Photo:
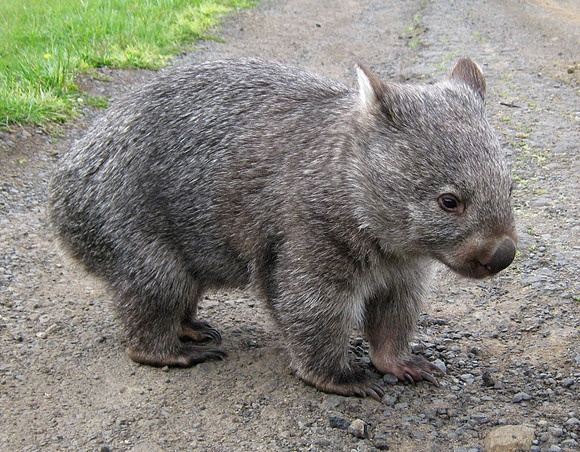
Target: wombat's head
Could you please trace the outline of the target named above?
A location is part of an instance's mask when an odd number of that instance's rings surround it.
[[[384,84],[364,68],[359,68],[360,143],[357,166],[363,182],[356,183],[364,193],[360,209],[365,227],[369,228],[386,250],[427,255],[440,261],[459,274],[470,277],[480,278],[495,274],[510,265],[516,253],[516,235],[510,198],[512,182],[501,146],[484,114],[485,80],[478,66],[467,58],[461,58],[445,81],[430,85]]]

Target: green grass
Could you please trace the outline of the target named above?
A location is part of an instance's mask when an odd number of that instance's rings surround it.
[[[88,71],[92,68],[107,66],[119,68],[158,68],[166,64],[170,58],[183,50],[186,44],[196,40],[209,38],[209,31],[221,16],[239,7],[250,7],[255,0],[0,0],[0,126],[15,124],[40,124],[50,121],[64,121],[77,112],[80,97],[74,78],[81,71]],[[89,102],[99,103],[98,99],[84,99]]]

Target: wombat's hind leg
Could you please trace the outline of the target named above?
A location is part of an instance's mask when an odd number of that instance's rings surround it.
[[[212,327],[206,322],[199,320],[188,320],[190,319],[182,321],[181,328],[178,334],[179,338],[184,341],[191,341],[199,343],[206,343],[212,341],[217,345],[221,344],[222,340],[220,332],[216,329]]]
[[[124,324],[128,341],[128,353],[131,359],[137,362],[158,367],[168,366],[179,367],[188,367],[208,360],[223,359],[227,354],[220,349],[207,346],[206,342],[213,341],[218,343],[222,340],[219,332],[206,323],[195,318],[197,303],[201,293],[200,284],[187,270],[177,258],[172,260],[170,252],[164,252],[163,259],[145,258],[133,261],[133,271],[118,275],[123,277],[116,285],[118,301],[117,305],[119,315]]]

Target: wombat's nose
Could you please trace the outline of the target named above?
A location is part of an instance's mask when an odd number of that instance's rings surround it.
[[[491,258],[488,262],[484,262],[480,263],[492,274],[495,274],[509,266],[512,262],[516,253],[516,246],[514,242],[511,238],[507,237],[500,242]]]

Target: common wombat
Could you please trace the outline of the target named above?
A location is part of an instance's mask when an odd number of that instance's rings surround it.
[[[516,251],[510,177],[500,145],[484,115],[485,80],[480,70],[470,59],[461,58],[446,79],[432,85],[383,83],[362,66],[358,66],[358,90],[296,68],[256,59],[217,61],[169,70],[112,106],[62,160],[51,185],[51,218],[63,243],[72,255],[111,286],[128,338],[128,352],[133,361],[158,366],[186,366],[226,355],[205,342],[220,342],[220,334],[195,315],[202,293],[209,288],[250,286],[267,302],[288,346],[293,367],[300,378],[324,392],[380,398],[384,391],[348,360],[349,334],[360,327],[370,344],[371,361],[380,372],[395,374],[401,380],[434,382],[435,366],[410,353],[408,346],[422,303],[431,263],[438,260],[463,276],[479,278],[496,273],[511,264]]]

